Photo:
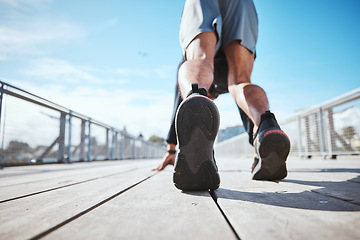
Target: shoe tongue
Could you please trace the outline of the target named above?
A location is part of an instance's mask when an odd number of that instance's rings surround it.
[[[198,92],[199,88],[198,89],[198,84],[197,83],[193,83],[192,85],[192,89],[193,93]]]
[[[197,83],[193,83],[192,86],[192,90],[188,93],[187,97],[188,97],[193,94],[199,94],[207,97],[207,95],[208,97],[207,92],[205,88],[199,88]]]
[[[261,120],[260,125],[258,130],[261,131],[264,129],[271,128],[279,128],[279,126],[275,117],[274,114],[269,111],[266,111],[265,113],[261,115]]]
[[[266,111],[265,113],[261,115],[261,122],[265,121],[267,119],[275,119],[275,118],[274,114],[269,111]]]

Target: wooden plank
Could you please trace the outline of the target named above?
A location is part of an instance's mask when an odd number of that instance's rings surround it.
[[[89,182],[36,195],[7,202],[0,204],[0,220],[1,224],[0,233],[1,238],[6,239],[28,239],[59,224],[88,209],[108,198],[122,191],[132,185],[153,174],[148,168],[141,170],[137,170],[99,179]]]
[[[39,165],[10,167],[6,167],[0,171],[0,179],[6,178],[7,179],[18,179],[18,177],[25,177],[30,179],[38,174],[52,173],[56,172],[73,170],[80,169],[95,168],[96,166],[100,166],[107,163],[110,164],[113,162],[107,161],[102,162],[84,162],[69,164],[49,164]],[[1,180],[0,185],[1,186],[5,185]]]
[[[154,165],[153,161],[141,162],[132,161],[124,162],[118,161],[120,162],[104,162],[101,164],[95,163],[86,165],[80,164],[74,164],[64,167],[61,166],[58,172],[52,167],[42,168],[40,172],[39,172],[38,168],[32,169],[37,175],[28,174],[24,177],[16,176],[22,180],[14,181],[14,177],[2,178],[3,183],[10,182],[14,183],[0,187],[0,203],[7,200],[17,198],[64,187],[71,186],[75,184],[83,183],[87,181],[91,181],[111,175],[116,174],[120,174],[127,171],[142,168],[147,168],[150,170]],[[84,168],[79,168],[79,165],[86,167]],[[15,185],[14,182],[18,182]]]
[[[288,170],[289,169],[293,172],[342,172],[347,173],[360,174],[360,158],[348,159],[331,160],[315,159],[305,159],[294,157],[290,157],[287,161]],[[227,158],[217,157],[217,164],[219,168],[219,171],[244,171],[249,172],[253,162],[253,158]]]
[[[165,171],[107,203],[46,236],[45,239],[153,239],[236,239],[235,236],[218,209],[208,192],[192,192],[184,193],[174,187],[172,180],[172,171]]]
[[[241,239],[357,239],[360,234],[360,206],[330,197],[311,192],[316,186],[297,184],[290,182],[297,180],[290,177],[285,181],[278,183],[272,182],[252,181],[249,177],[249,173],[243,172],[228,172],[221,175],[222,183],[220,189],[216,191],[217,198],[218,203],[239,235]]]
[[[69,175],[74,175],[76,174],[70,171],[78,171],[76,170],[85,171],[101,171],[102,168],[107,168],[112,165],[115,166],[122,165],[135,164],[140,166],[143,164],[148,164],[152,167],[157,164],[161,160],[121,160],[117,161],[101,161],[87,162],[67,164],[57,164],[28,166],[16,167],[8,167],[0,170],[0,187],[31,182],[41,180],[51,179],[55,177],[58,172],[60,176]]]
[[[360,205],[360,185],[358,184],[360,171],[360,161],[355,159],[349,160],[345,159],[336,161],[332,160],[308,160],[294,159],[290,158],[288,161],[288,167],[289,171],[288,176],[285,181],[300,185],[304,185],[307,190],[351,202]],[[241,161],[233,159],[224,159],[224,162],[221,162],[219,167],[220,173],[225,172],[237,172],[241,171],[247,174],[250,180],[251,176],[250,171],[245,166],[250,165],[253,159],[241,159]]]
[[[290,159],[289,164],[289,174],[285,181],[300,185],[307,186],[308,190],[320,194],[336,198],[360,205],[360,185],[356,182],[359,177],[360,171],[360,161],[355,159],[349,160],[345,159],[341,160],[294,160]]]
[[[307,186],[308,190],[313,192],[347,201],[356,204],[360,205],[360,184],[352,180],[356,178],[355,173],[333,172],[321,172],[323,173],[315,172],[311,173],[307,172],[290,172],[288,178],[284,180],[284,181],[298,185],[302,185]]]

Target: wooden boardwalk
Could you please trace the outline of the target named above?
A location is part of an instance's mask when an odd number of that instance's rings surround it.
[[[158,173],[149,171],[159,164],[161,160],[136,160],[77,163],[66,165],[49,165],[6,168],[0,171],[0,239],[193,239],[356,239],[360,239],[360,157],[336,160],[302,160],[291,157],[288,161],[289,174],[285,181],[275,182],[252,181],[249,169],[252,159],[239,159],[217,158],[221,179],[221,187],[212,193],[206,192],[181,192],[174,187],[172,181],[172,168],[168,167],[165,171]]]

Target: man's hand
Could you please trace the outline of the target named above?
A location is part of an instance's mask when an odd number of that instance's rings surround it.
[[[161,171],[168,165],[174,165],[175,163],[175,154],[171,154],[167,152],[168,153],[164,153],[166,154],[164,155],[162,164],[161,164],[156,168],[152,170],[154,171]]]

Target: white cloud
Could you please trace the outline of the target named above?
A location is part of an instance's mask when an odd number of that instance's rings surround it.
[[[17,8],[25,6],[35,6],[40,7],[44,5],[46,3],[50,2],[50,0],[0,0],[0,4],[3,4],[13,8]]]
[[[58,47],[58,44],[62,44],[71,41],[79,39],[85,36],[85,29],[79,24],[73,21],[58,16],[50,15],[47,13],[48,6],[51,1],[47,0],[0,0],[0,55],[5,55],[10,58],[14,55],[21,56],[45,54]]]
[[[80,26],[71,22],[42,19],[38,19],[30,22],[25,22],[20,25],[22,26],[0,26],[0,54],[17,54],[21,55],[34,54],[42,54],[51,48],[50,44],[59,43],[81,38],[85,33],[84,29]]]
[[[114,78],[113,70],[108,70],[98,69],[94,67],[86,65],[76,65],[62,59],[48,58],[42,58],[38,59],[32,59],[27,66],[23,70],[19,70],[19,73],[23,75],[27,78],[36,79],[36,82],[44,84],[61,84],[65,86],[68,90],[73,89],[78,86],[92,86],[90,87],[99,86],[115,86],[119,87],[128,82],[126,78],[117,77],[116,74]]]
[[[27,69],[21,71],[22,74],[42,79],[46,79],[46,81],[60,82],[83,83],[81,84],[92,83],[100,83],[103,81],[96,77],[91,74],[90,70],[91,68],[84,66],[76,66],[64,60],[58,59],[46,58],[42,58],[44,59],[40,59],[32,61]]]

